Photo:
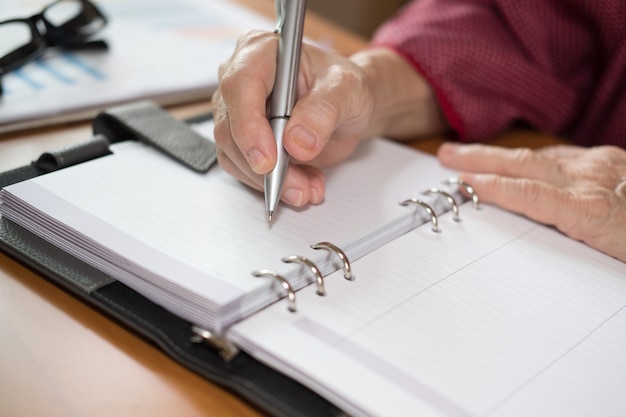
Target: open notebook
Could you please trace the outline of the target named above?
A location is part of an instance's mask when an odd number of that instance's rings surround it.
[[[428,224],[402,236],[353,264],[358,278],[350,283],[338,273],[325,278],[327,295],[321,298],[310,287],[297,293],[298,313],[291,314],[284,303],[278,303],[235,326],[229,332],[230,339],[259,358],[317,391],[352,415],[399,416],[403,415],[471,417],[476,416],[510,417],[547,416],[622,416],[626,414],[626,301],[626,264],[606,256],[539,224],[487,205],[475,211],[469,202],[460,207],[461,222],[453,221],[451,212],[439,217],[441,233],[433,233]]]
[[[217,168],[206,174],[196,174],[146,146],[131,141],[112,146],[114,154],[3,188],[1,215],[129,287],[195,326],[199,336],[218,339],[226,354],[236,355],[237,348],[302,384],[352,415],[493,416],[534,415],[624,415],[626,400],[620,392],[626,382],[626,265],[538,224],[490,206],[474,209],[472,200],[464,203],[454,188],[440,184],[455,174],[440,167],[435,158],[379,138],[363,144],[348,162],[327,171],[327,198],[323,205],[297,210],[282,206],[273,226],[266,225],[262,195],[240,184]],[[282,262],[291,255],[305,256],[319,269],[326,295],[320,297],[317,277],[309,264]],[[264,274],[257,278],[252,273],[266,268],[277,272],[289,285]],[[340,249],[314,250],[309,245],[329,241]],[[422,194],[435,186],[452,194],[453,202],[442,193]],[[428,205],[398,203],[416,197]],[[460,221],[455,221],[454,202],[458,202]],[[290,416],[289,409],[272,410]]]
[[[2,215],[40,236],[85,262],[101,270],[202,328],[217,332],[284,296],[272,279],[253,278],[252,271],[270,268],[284,275],[295,290],[309,284],[314,277],[302,273],[302,267],[282,262],[283,257],[298,255],[310,258],[325,275],[344,264],[341,259],[329,250],[312,250],[309,245],[327,241],[340,248],[350,260],[355,260],[423,222],[427,217],[421,212],[397,203],[430,187],[431,179],[422,175],[425,170],[444,180],[453,174],[439,167],[435,159],[390,142],[375,140],[363,145],[348,163],[328,171],[327,199],[324,204],[299,210],[282,207],[270,226],[264,218],[262,194],[245,187],[220,169],[214,169],[207,174],[197,174],[149,147],[137,142],[126,142],[112,146],[114,154],[7,187],[2,192]],[[445,200],[436,204],[432,195],[433,206],[440,211],[446,209]]]

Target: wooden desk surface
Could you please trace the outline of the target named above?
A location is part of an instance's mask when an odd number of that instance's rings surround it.
[[[0,253],[0,400],[0,415],[16,417],[25,416],[70,417],[169,416],[260,416],[259,412],[230,393],[192,373],[176,363],[155,347],[11,259]],[[0,139],[0,170],[5,171],[37,158],[41,152],[63,145],[82,141],[90,135],[89,123],[75,123],[62,126],[6,135]],[[308,15],[306,35],[326,43],[347,54],[363,46],[364,40],[341,30],[316,16]],[[499,143],[542,145],[552,138],[520,132],[498,139]],[[208,103],[197,103],[170,109],[178,117],[195,115],[209,110]],[[273,14],[273,2],[268,0],[237,0],[269,15]],[[441,141],[434,139],[414,146],[433,152]]]

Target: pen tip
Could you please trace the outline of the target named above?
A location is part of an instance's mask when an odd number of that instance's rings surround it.
[[[272,223],[273,211],[268,211],[267,215],[267,219],[268,223]]]

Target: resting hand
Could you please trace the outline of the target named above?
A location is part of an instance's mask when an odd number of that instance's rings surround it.
[[[533,151],[526,149],[509,149],[477,144],[467,145],[445,144],[439,149],[438,156],[443,165],[465,172],[460,178],[472,185],[482,201],[493,203],[505,209],[522,214],[541,223],[552,225],[567,235],[621,260],[626,262],[626,151],[618,147],[606,146],[587,148],[565,145],[560,145]]]
[[[284,181],[282,199],[285,203],[295,206],[320,203],[324,198],[325,190],[324,177],[320,167],[338,163],[351,155],[360,140],[374,136],[406,137],[439,132],[446,127],[429,86],[404,59],[387,49],[368,49],[349,58],[305,44],[302,49],[297,89],[297,101],[285,129],[283,143],[291,162]],[[218,161],[223,169],[253,188],[263,190],[263,176],[273,168],[276,162],[276,145],[266,114],[266,102],[273,88],[276,64],[277,34],[250,31],[240,39],[232,57],[220,67],[220,85],[213,97],[215,116],[215,137],[218,148]]]

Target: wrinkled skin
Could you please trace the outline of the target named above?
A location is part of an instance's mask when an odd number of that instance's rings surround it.
[[[460,177],[471,184],[483,201],[492,203],[508,210],[522,214],[539,222],[554,226],[563,233],[588,245],[626,262],[626,150],[617,147],[603,146],[588,148],[566,145],[553,146],[533,151],[526,149],[509,149],[477,144],[467,145],[445,144],[439,149],[438,156],[443,165],[466,173]]]

